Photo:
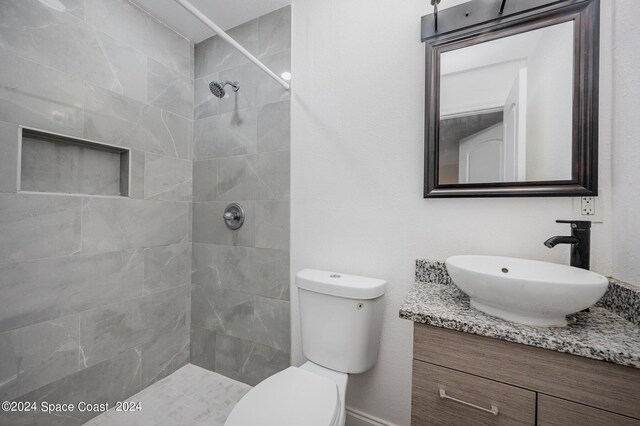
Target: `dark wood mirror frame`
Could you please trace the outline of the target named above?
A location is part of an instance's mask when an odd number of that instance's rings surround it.
[[[540,0],[508,0],[503,15],[498,15],[502,0],[472,0],[474,1],[441,11],[438,20],[438,31],[435,30],[433,14],[422,17],[422,40],[426,45],[425,155],[424,198],[467,197],[538,197],[561,196],[596,196],[598,183],[598,97],[599,75],[599,0],[564,0],[560,1]],[[574,21],[574,68],[572,146],[572,180],[454,184],[439,184],[439,129],[440,57],[441,53],[569,21]]]

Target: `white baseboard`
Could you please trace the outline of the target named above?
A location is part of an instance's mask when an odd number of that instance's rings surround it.
[[[347,406],[346,409],[346,426],[398,426],[394,424],[361,411]]]

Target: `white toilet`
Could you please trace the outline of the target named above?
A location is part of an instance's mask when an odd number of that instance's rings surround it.
[[[363,373],[373,366],[377,358],[382,321],[383,303],[382,297],[386,290],[386,282],[382,280],[309,269],[297,272],[296,283],[299,290],[299,304],[303,353],[309,361],[300,367],[290,367],[266,379],[251,390],[237,403],[224,426],[343,426],[345,422],[345,399],[349,374]]]

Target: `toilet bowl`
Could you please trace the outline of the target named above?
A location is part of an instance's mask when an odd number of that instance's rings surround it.
[[[257,385],[242,398],[230,414],[224,426],[344,426],[346,415],[346,393],[349,374],[357,374],[367,371],[377,359],[382,321],[383,297],[386,290],[386,282],[382,280],[316,270],[306,269],[296,273],[296,284],[299,290],[299,299],[302,345],[302,352],[309,361],[299,367],[290,367],[269,377]]]
[[[226,421],[225,426],[269,425],[291,426],[339,426],[344,425],[345,415],[345,397],[347,378],[347,374],[333,371],[308,362],[300,367],[290,367],[266,379],[247,393],[237,404]]]

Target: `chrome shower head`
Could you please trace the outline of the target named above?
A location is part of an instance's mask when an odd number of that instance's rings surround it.
[[[239,82],[226,81],[222,83],[214,81],[209,84],[209,89],[213,95],[219,98],[223,98],[225,96],[226,92],[224,88],[227,84],[228,85],[232,86],[234,92],[237,92],[239,89]]]

